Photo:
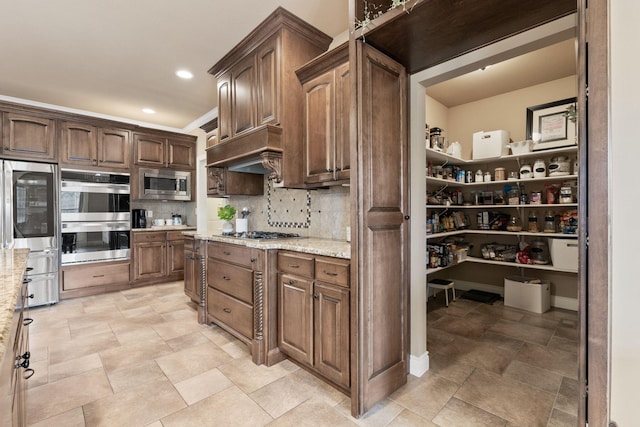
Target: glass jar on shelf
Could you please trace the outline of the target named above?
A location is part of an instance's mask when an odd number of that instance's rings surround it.
[[[529,215],[528,220],[528,232],[535,233],[539,233],[537,214],[532,210]]]
[[[554,213],[551,211],[547,211],[545,214],[543,231],[546,233],[556,233],[557,231],[555,217]]]
[[[522,222],[518,216],[514,215],[512,215],[508,223],[507,227],[507,231],[515,232],[519,232],[522,231]]]

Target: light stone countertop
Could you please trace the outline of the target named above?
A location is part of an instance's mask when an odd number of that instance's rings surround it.
[[[275,249],[288,250],[312,254],[346,259],[350,259],[351,251],[351,246],[349,242],[338,240],[315,238],[305,238],[305,237],[285,239],[271,239],[257,240],[236,238],[217,235],[205,235],[187,231],[182,234],[203,240],[230,243],[258,249]]]
[[[9,338],[19,294],[21,290],[22,282],[27,263],[30,249],[0,249],[0,361],[2,359],[8,343],[6,342]]]
[[[164,226],[153,226],[145,228],[132,228],[131,231],[136,232],[143,232],[164,231],[182,231],[195,230],[196,228],[195,226],[183,225],[166,225]]]

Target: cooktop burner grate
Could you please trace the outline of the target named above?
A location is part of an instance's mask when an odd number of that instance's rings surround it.
[[[269,232],[263,231],[249,231],[247,232],[237,233],[237,232],[225,234],[223,232],[223,236],[244,239],[252,239],[256,240],[263,239],[275,239],[296,238],[301,236],[295,233]]]

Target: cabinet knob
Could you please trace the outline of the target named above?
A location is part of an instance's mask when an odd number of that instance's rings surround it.
[[[315,298],[313,299],[319,299],[319,295],[318,293],[314,293],[313,297]]]
[[[227,307],[223,308],[223,311],[226,313],[231,313],[231,309],[229,308],[225,308]]]
[[[410,216],[409,215],[405,215],[404,218],[405,220],[409,220],[410,218]]]
[[[291,285],[292,285],[296,282],[293,280],[289,280],[288,284]]]
[[[227,281],[228,281],[232,280],[227,276],[223,276],[223,279]]]
[[[335,168],[336,173],[337,172],[340,172],[342,169],[339,167]]]
[[[256,261],[256,258],[251,258],[250,261],[252,263]]]

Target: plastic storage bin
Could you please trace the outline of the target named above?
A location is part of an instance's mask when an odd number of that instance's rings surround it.
[[[509,131],[503,130],[496,130],[487,132],[482,131],[473,133],[473,144],[472,159],[494,158],[509,155],[509,146],[508,146],[510,138]]]
[[[507,276],[504,280],[504,305],[530,311],[537,313],[544,313],[550,309],[550,282],[530,277],[520,276]]]
[[[549,244],[550,254],[553,267],[560,269],[577,272],[578,268],[578,240],[572,239],[548,238]]]

